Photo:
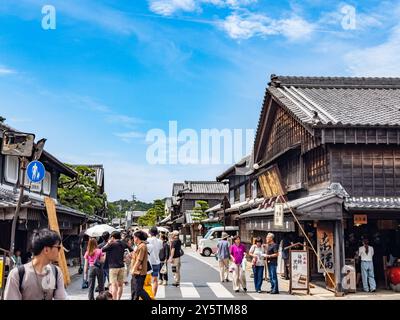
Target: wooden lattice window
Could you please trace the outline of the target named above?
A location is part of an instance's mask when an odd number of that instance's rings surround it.
[[[295,119],[281,108],[277,108],[276,115],[270,133],[268,140],[266,156],[268,160],[269,159],[288,148],[303,141],[306,134],[304,127],[299,124]]]
[[[326,150],[322,146],[309,152],[307,159],[308,159],[307,170],[308,180],[309,184],[315,184],[323,182],[329,179],[329,162]]]

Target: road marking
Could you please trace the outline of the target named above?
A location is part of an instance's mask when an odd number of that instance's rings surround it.
[[[215,282],[207,282],[207,284],[213,292],[218,298],[234,298],[234,297],[221,283]]]
[[[165,286],[163,285],[159,285],[158,288],[156,296],[156,299],[165,299]]]
[[[198,292],[195,288],[193,283],[189,282],[183,282],[185,283],[180,283],[180,287],[181,293],[183,298],[200,298],[200,296]]]

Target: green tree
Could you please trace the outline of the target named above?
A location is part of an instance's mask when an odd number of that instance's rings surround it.
[[[102,216],[105,214],[107,197],[106,194],[101,194],[100,190],[95,181],[95,171],[89,167],[83,166],[74,166],[68,165],[78,173],[77,178],[71,178],[64,175],[60,176],[58,188],[58,198],[61,204],[65,205],[91,215],[98,215]]]
[[[194,222],[199,222],[207,218],[206,210],[209,209],[209,206],[207,201],[206,201],[201,200],[196,202],[197,204],[193,209],[193,211],[192,218]]]
[[[146,214],[138,219],[138,224],[141,226],[154,226],[161,219],[165,217],[165,213],[164,209],[165,205],[165,199],[162,200],[158,199],[153,202],[153,203],[152,207],[146,212]]]

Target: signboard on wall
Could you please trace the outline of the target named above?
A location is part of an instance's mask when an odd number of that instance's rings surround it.
[[[282,182],[280,174],[279,169],[277,165],[273,165],[266,170],[263,174],[258,177],[259,184],[263,195],[265,199],[268,199],[286,194],[286,190]]]
[[[354,225],[360,225],[367,224],[368,220],[367,219],[367,215],[365,214],[355,214],[354,217]]]
[[[317,231],[317,247],[318,255],[324,265],[326,270],[331,273],[334,273],[334,258],[333,243],[334,239],[333,228],[333,224],[329,222],[318,222]],[[321,263],[318,263],[318,273],[324,273],[325,271]]]
[[[308,263],[309,265],[308,252],[305,250],[290,250],[290,293],[292,293],[292,290],[307,290],[309,294],[309,282]]]

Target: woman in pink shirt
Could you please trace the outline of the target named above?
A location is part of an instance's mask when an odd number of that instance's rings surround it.
[[[233,239],[234,243],[230,248],[230,253],[233,264],[233,288],[235,292],[239,292],[240,286],[244,290],[242,291],[247,292],[246,284],[245,271],[242,267],[242,262],[246,255],[246,248],[241,242],[240,236],[235,236]]]
[[[102,293],[104,290],[103,266],[104,260],[104,255],[101,249],[97,249],[97,241],[95,238],[91,238],[88,243],[87,250],[84,256],[85,262],[85,268],[84,275],[87,274],[89,275],[89,292],[88,294],[89,300],[94,300],[94,293],[96,277],[98,281],[99,293]],[[89,273],[87,273],[88,267],[89,269]]]

